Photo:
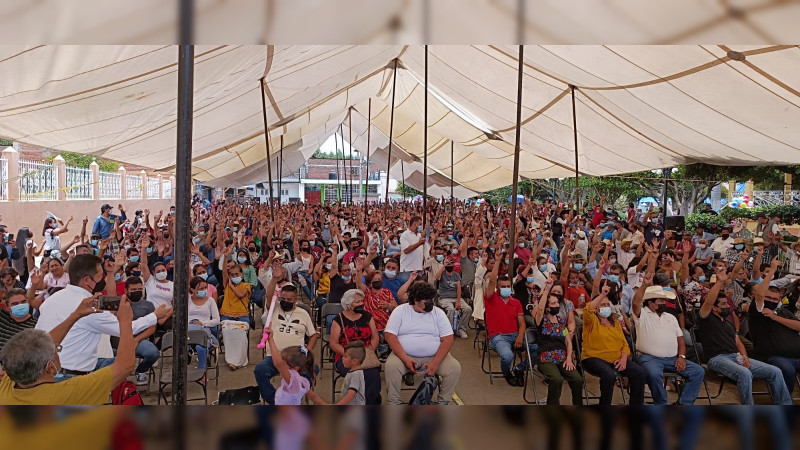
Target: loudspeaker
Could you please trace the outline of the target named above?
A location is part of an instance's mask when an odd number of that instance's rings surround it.
[[[665,230],[681,230],[685,228],[685,216],[669,216],[665,218]]]

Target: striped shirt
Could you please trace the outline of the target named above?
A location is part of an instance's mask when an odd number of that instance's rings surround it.
[[[26,320],[22,322],[18,322],[12,318],[9,312],[0,309],[0,351],[1,353],[7,341],[20,332],[29,328],[34,328],[38,320],[32,316],[31,316]]]

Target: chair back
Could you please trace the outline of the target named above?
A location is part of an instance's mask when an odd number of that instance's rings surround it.
[[[298,301],[296,304],[296,307],[298,307],[302,309],[307,312],[310,317],[312,313],[311,307],[309,305]]]
[[[528,359],[532,364],[534,359],[531,359],[537,355],[532,355],[530,352],[530,345],[536,342],[536,334],[537,332],[535,327],[528,327],[525,332],[524,339],[525,349],[527,353]]]
[[[173,344],[173,331],[169,331],[162,335],[161,340],[161,345],[160,349],[162,353],[163,352],[167,350],[172,348]]]
[[[340,314],[343,310],[343,306],[339,303],[326,303],[322,305],[321,312],[322,317],[325,319],[330,316],[334,316]]]

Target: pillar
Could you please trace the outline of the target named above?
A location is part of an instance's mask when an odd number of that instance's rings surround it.
[[[99,170],[99,166],[97,162],[93,161],[89,167],[92,173],[92,200],[100,200],[100,187]]]
[[[56,170],[57,174],[57,201],[65,201],[67,196],[66,185],[66,166],[64,158],[60,155],[57,155],[53,160],[52,164]]]
[[[784,176],[785,177],[784,184],[784,205],[790,205],[792,202],[792,192],[791,194],[792,186],[792,173],[785,173]]]
[[[142,199],[145,200],[147,199],[147,174],[145,170],[141,170],[140,172],[140,176],[142,185]]]
[[[120,200],[127,200],[127,192],[126,183],[127,173],[126,169],[121,165],[117,170],[120,176],[120,181],[121,185],[120,190]]]
[[[733,201],[733,197],[736,187],[736,181],[734,180],[729,180],[728,185],[728,204],[729,204]]]
[[[747,180],[745,184],[745,195],[747,196],[750,201],[754,201],[753,198],[754,184],[753,180]]]
[[[6,147],[2,152],[2,156],[7,162],[7,176],[8,201],[18,201],[20,192],[20,183],[18,182],[19,172],[19,152],[13,147]]]
[[[163,199],[163,177],[162,173],[157,175],[158,183],[158,197],[159,199]]]
[[[171,186],[170,193],[170,199],[174,199],[175,198],[176,180],[174,175],[169,178]]]

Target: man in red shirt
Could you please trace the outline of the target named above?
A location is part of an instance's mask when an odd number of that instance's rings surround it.
[[[514,358],[514,349],[523,349],[523,341],[526,328],[521,303],[516,299],[512,297],[512,287],[511,280],[506,276],[498,277],[498,269],[501,264],[495,264],[484,296],[485,308],[485,323],[490,346],[500,355],[502,372],[508,384],[512,386],[523,386],[527,361],[523,360],[514,368],[510,368]],[[531,345],[531,353],[535,354],[535,345]]]

